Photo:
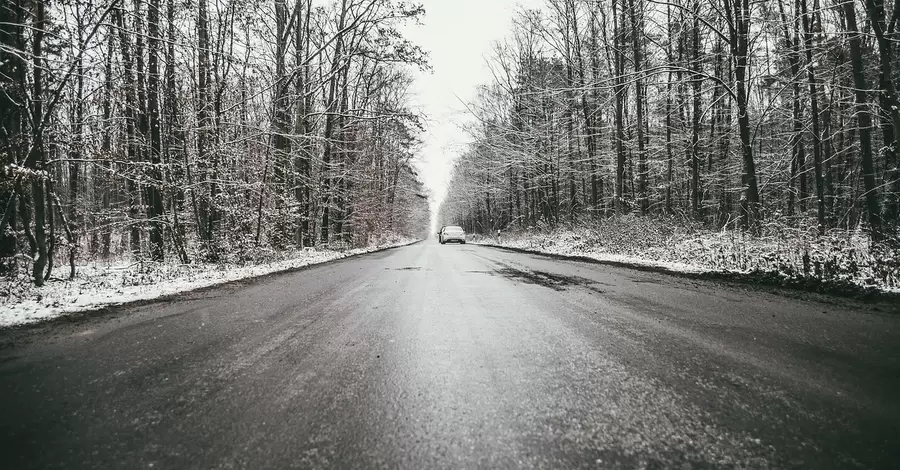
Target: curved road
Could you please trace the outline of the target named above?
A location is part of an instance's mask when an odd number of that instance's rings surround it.
[[[24,330],[0,330],[0,460],[5,468],[535,468],[733,467],[890,468],[900,459],[900,316],[850,301],[781,293],[468,245],[441,246],[432,241],[186,295],[179,298]]]

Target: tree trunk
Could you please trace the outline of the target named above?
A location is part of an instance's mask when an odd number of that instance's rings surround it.
[[[624,11],[622,15],[623,20],[619,20],[616,7],[617,1],[613,0],[612,5],[613,9],[612,13],[614,29],[613,33],[614,39],[614,53],[615,73],[614,82],[615,104],[615,122],[616,132],[615,136],[616,158],[616,172],[615,205],[617,214],[624,214],[627,210],[624,198],[625,184],[626,158],[624,144],[625,137],[624,128],[624,103],[625,99],[624,60],[622,32],[619,27],[620,23],[624,25]]]
[[[3,111],[0,115],[0,166],[5,166],[21,161],[26,147],[23,123],[29,111],[25,108],[26,72],[28,65],[22,55],[5,52],[15,50],[24,43],[23,32],[26,20],[26,9],[22,0],[10,0],[0,7],[0,90],[0,107]],[[17,249],[15,232],[18,224],[27,227],[31,222],[30,218],[16,217],[17,208],[25,207],[24,200],[26,196],[20,180],[12,184],[0,184],[0,210],[3,210],[3,220],[0,224],[0,275],[13,273],[16,268],[15,254]]]
[[[32,198],[34,213],[34,235],[36,251],[32,272],[33,283],[37,286],[42,286],[45,280],[44,271],[48,261],[47,235],[45,230],[46,212],[44,163],[46,158],[44,145],[43,128],[43,75],[44,67],[42,63],[43,51],[43,41],[46,25],[44,0],[35,0],[35,15],[33,21],[32,57],[33,65],[32,118],[32,149],[26,161],[25,167],[33,170],[39,174],[33,177],[31,184]]]
[[[643,4],[636,4],[634,0],[629,0],[629,8],[632,31],[632,45],[635,75],[634,82],[635,90],[636,130],[638,157],[638,194],[637,198],[641,212],[646,213],[649,207],[649,202],[647,192],[647,183],[648,173],[645,137],[644,90],[642,75],[643,74],[642,49],[641,41],[644,36],[642,18],[639,22],[638,14],[643,15],[644,11]]]
[[[72,118],[72,132],[73,136],[71,148],[69,153],[70,157],[68,181],[69,185],[68,204],[68,223],[73,224],[66,227],[67,233],[73,234],[77,233],[76,225],[80,225],[78,206],[80,172],[80,161],[83,157],[82,151],[83,145],[84,99],[84,66],[81,54],[76,54],[76,74],[74,111]],[[83,22],[83,13],[80,6],[76,6],[76,22],[78,29],[78,46],[81,50],[86,47],[83,37],[83,33],[85,26]],[[72,265],[72,272],[70,277],[74,278],[74,260],[77,248],[77,238],[69,242],[70,258]],[[61,208],[61,215],[64,215]]]
[[[210,186],[209,193],[200,198],[197,214],[197,224],[198,232],[208,260],[213,261],[218,259],[218,252],[214,241],[215,215],[215,195],[207,173],[211,158],[209,133],[211,125],[210,120],[210,66],[209,53],[210,47],[207,12],[207,0],[199,0],[198,7],[197,27],[198,31],[198,54],[197,69],[198,73],[197,136],[197,165],[202,184]],[[186,171],[190,172],[190,166]]]
[[[817,218],[819,233],[824,234],[826,226],[825,197],[825,185],[822,168],[822,149],[820,125],[820,118],[818,108],[818,97],[817,84],[812,56],[812,34],[806,0],[798,0],[799,8],[801,14],[804,33],[804,42],[806,53],[807,74],[811,109],[814,168],[814,173],[816,185],[817,203]]]
[[[693,3],[694,19],[691,31],[691,47],[692,51],[691,62],[692,77],[691,78],[692,90],[691,135],[690,165],[691,171],[691,208],[693,216],[698,220],[702,220],[700,177],[701,163],[700,152],[701,112],[702,74],[700,56],[701,48],[699,15],[700,11],[699,0]]]
[[[893,80],[893,38],[890,30],[886,30],[887,17],[884,5],[884,0],[865,0],[866,9],[870,20],[871,29],[875,36],[879,52],[879,104],[881,108],[883,138],[885,149],[885,164],[888,169],[887,180],[891,181],[889,194],[885,206],[883,221],[897,222],[898,211],[900,211],[900,160],[897,139],[900,135],[900,105]],[[897,15],[898,11],[894,11],[892,15]]]
[[[102,158],[112,160],[112,108],[113,82],[113,63],[112,59],[114,54],[115,40],[114,26],[110,25],[108,29],[107,47],[104,74],[103,121],[105,125],[101,147]],[[101,221],[100,251],[103,259],[109,259],[111,252],[112,231],[109,216],[112,189],[109,183],[98,178],[94,183],[95,191],[101,191],[101,207],[103,215]],[[108,164],[108,169],[112,169],[112,162]]]
[[[670,67],[667,73],[665,107],[665,128],[666,137],[665,146],[667,166],[666,173],[665,206],[666,213],[671,214],[673,210],[672,203],[672,193],[674,162],[673,152],[672,111],[672,89],[673,73]],[[672,25],[671,5],[667,5],[666,15],[667,31],[669,36],[666,45],[666,58],[669,63],[673,63],[672,45],[674,31]]]
[[[288,105],[288,90],[289,84],[285,69],[285,58],[287,50],[287,42],[289,31],[287,31],[287,9],[285,0],[274,0],[276,26],[275,31],[275,78],[273,102],[273,149],[274,153],[273,164],[273,178],[277,217],[274,241],[277,247],[283,245],[288,232],[287,221],[284,212],[283,201],[288,187],[290,156]]]
[[[297,0],[298,17],[295,32],[295,64],[300,69],[295,72],[295,90],[297,105],[297,113],[295,130],[302,140],[295,157],[295,166],[298,171],[298,180],[295,184],[295,199],[299,206],[299,223],[297,237],[297,243],[302,247],[310,244],[309,234],[310,202],[310,158],[311,146],[310,141],[312,130],[307,116],[308,72],[308,66],[303,63],[308,54],[309,33],[308,26],[312,7],[308,3],[304,6],[304,0]],[[303,16],[300,12],[305,12],[305,21],[299,21]]]
[[[857,121],[859,133],[860,155],[865,196],[866,210],[873,239],[878,240],[882,238],[882,226],[881,213],[875,176],[875,171],[871,138],[872,117],[869,110],[866,92],[868,88],[862,57],[863,57],[860,34],[857,25],[854,2],[846,2],[841,5],[845,16],[850,50],[850,56],[852,68]]]
[[[324,139],[323,164],[322,171],[324,175],[322,205],[321,242],[327,244],[330,239],[330,224],[331,200],[333,191],[331,161],[333,150],[333,138],[336,118],[336,105],[341,65],[343,41],[342,32],[345,24],[347,12],[347,0],[342,0],[340,15],[338,25],[338,35],[335,45],[334,56],[332,60],[327,103],[326,104],[327,110]]]
[[[120,49],[123,66],[123,77],[125,92],[125,111],[126,133],[127,165],[132,166],[137,162],[137,150],[136,127],[137,101],[135,93],[132,58],[129,47],[129,41],[124,23],[124,13],[122,8],[116,8],[114,14],[119,34]],[[140,203],[140,197],[135,180],[135,169],[129,168],[126,183],[126,189],[129,200],[128,214],[129,218],[129,244],[132,255],[140,256],[140,228],[138,224],[138,207]]]
[[[148,47],[149,51],[148,68],[148,106],[150,141],[149,170],[149,183],[146,189],[149,224],[149,249],[151,259],[155,261],[164,261],[164,234],[163,205],[161,186],[163,181],[161,169],[162,142],[159,106],[160,75],[159,68],[159,55],[161,32],[159,25],[159,14],[160,0],[149,0],[148,7]]]
[[[183,186],[185,175],[189,161],[186,140],[180,121],[177,92],[175,53],[175,5],[174,0],[167,0],[167,36],[165,82],[165,114],[168,131],[165,135],[165,148],[164,153],[169,170],[166,177],[173,187],[169,196],[173,222],[172,237],[182,263],[186,264],[190,262],[185,246],[186,230],[179,217],[179,212],[183,209],[185,197]],[[196,216],[196,198],[193,198],[195,214]]]
[[[730,43],[733,57],[739,132],[741,143],[743,163],[743,170],[742,183],[744,190],[742,205],[742,217],[744,227],[755,232],[759,227],[759,194],[755,164],[753,155],[751,127],[748,111],[749,103],[748,96],[749,76],[750,5],[748,0],[724,0],[723,5],[729,19]]]

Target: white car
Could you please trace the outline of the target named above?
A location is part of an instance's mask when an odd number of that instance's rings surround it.
[[[466,235],[464,230],[458,226],[444,226],[438,234],[439,241],[441,244],[445,244],[449,242],[457,242],[462,244],[466,244]]]

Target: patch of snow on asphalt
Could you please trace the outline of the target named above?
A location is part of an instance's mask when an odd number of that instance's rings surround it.
[[[203,264],[187,265],[144,263],[94,263],[77,267],[75,280],[57,280],[53,279],[40,288],[34,287],[26,277],[15,280],[20,285],[10,286],[5,296],[0,296],[0,328],[46,320],[70,313],[101,308],[135,301],[148,300],[225,283],[308,266],[360,254],[412,243],[416,240],[407,239],[388,244],[344,251],[306,249],[294,253],[282,260],[261,264],[242,266],[226,264]],[[58,267],[59,272],[68,270],[68,266]]]

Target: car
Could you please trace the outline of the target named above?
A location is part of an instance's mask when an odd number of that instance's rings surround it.
[[[449,242],[457,242],[462,244],[466,244],[466,235],[464,229],[458,226],[443,226],[438,235],[439,241],[441,244],[445,244]]]

